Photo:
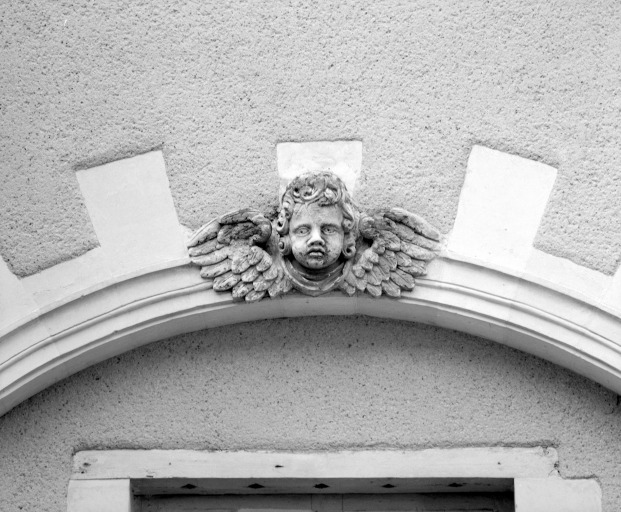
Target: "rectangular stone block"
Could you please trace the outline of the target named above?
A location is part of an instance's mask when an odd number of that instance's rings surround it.
[[[119,479],[117,480],[98,480],[70,481],[68,492],[68,503],[67,512],[134,512],[133,501],[129,479]]]
[[[317,141],[315,142],[285,142],[277,144],[277,163],[280,180],[280,195],[282,196],[288,183],[297,176],[306,172],[313,172],[325,170],[330,170],[344,182],[349,192],[353,195],[361,171],[362,157],[362,141]]]
[[[479,146],[474,146],[468,161],[466,177],[461,193],[456,220],[449,239],[448,250],[457,254],[472,257],[504,268],[523,269],[526,264],[556,177],[556,169],[542,163]]]
[[[77,172],[77,178],[88,211],[100,244],[108,260],[111,270],[115,275],[187,256],[183,232],[178,220],[171,194],[162,153],[156,151]]]
[[[0,333],[7,328],[19,320],[33,313],[37,310],[37,305],[32,298],[31,294],[23,287],[23,281],[13,274],[6,263],[0,257]]]
[[[517,478],[515,482],[515,512],[601,512],[601,490],[598,483],[594,480],[587,479],[579,480],[566,480],[559,478],[547,478],[543,479],[531,478]]]

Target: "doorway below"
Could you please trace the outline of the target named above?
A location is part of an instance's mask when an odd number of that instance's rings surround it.
[[[140,498],[138,510],[142,512],[302,512],[455,512],[515,512],[513,492],[497,493],[493,492],[394,494],[368,494],[284,495],[248,495],[244,496],[228,495],[217,496],[191,495],[168,495],[144,496]]]

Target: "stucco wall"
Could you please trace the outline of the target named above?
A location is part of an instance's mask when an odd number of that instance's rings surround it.
[[[562,477],[597,477],[603,488],[604,511],[621,508],[621,409],[615,394],[564,369],[493,342],[427,326],[357,317],[329,318],[324,317],[259,322],[209,330],[155,343],[94,366],[69,378],[26,401],[0,419],[0,500],[2,512],[45,510],[63,512],[73,452],[84,449],[153,448],[309,450],[420,448],[434,446],[555,446],[558,450]]]
[[[363,142],[362,174],[356,198],[365,207],[396,205],[419,213],[447,233],[453,226],[469,153],[476,143],[558,167],[558,177],[536,239],[536,247],[611,275],[621,258],[621,101],[618,79],[621,73],[621,5],[615,0],[555,3],[525,0],[507,2],[381,1],[365,4],[353,0],[337,2],[106,2],[90,5],[74,2],[1,2],[0,12],[0,163],[0,255],[16,275],[28,276],[99,245],[75,179],[75,171],[161,147],[179,221],[193,229],[217,214],[248,205],[268,210],[277,194],[276,145],[279,141],[357,139]],[[490,342],[430,327],[360,318],[323,318],[270,321],[221,328],[155,343],[93,367],[47,389],[0,418],[0,511],[63,510],[72,454],[79,449],[117,448],[278,449],[311,450],[487,445],[553,445],[559,449],[562,477],[598,477],[603,489],[605,511],[621,509],[621,409],[616,394],[549,363]]]
[[[368,207],[391,203],[419,212],[446,232],[452,226],[468,153],[475,142],[558,166],[559,177],[538,237],[538,247],[610,274],[617,268],[621,252],[620,179],[621,98],[617,89],[621,68],[621,8],[617,0],[470,2],[440,0],[353,2],[99,2],[2,2],[0,9],[0,58],[5,72],[0,75],[1,154],[0,177],[0,253],[17,275],[29,275],[98,245],[77,188],[74,170],[161,147],[165,154],[172,191],[181,222],[195,228],[212,216],[242,206],[268,207],[276,193],[275,145],[278,141],[356,138],[364,142],[363,177],[358,199]]]

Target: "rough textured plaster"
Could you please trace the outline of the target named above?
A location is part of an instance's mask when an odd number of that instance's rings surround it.
[[[195,228],[212,216],[245,205],[266,208],[276,196],[275,143],[290,140],[363,139],[363,181],[357,200],[369,206],[395,204],[416,210],[447,231],[451,227],[470,149],[475,143],[540,160],[559,168],[559,179],[536,243],[540,248],[609,273],[616,267],[621,251],[621,227],[618,197],[621,193],[621,96],[617,85],[621,67],[621,7],[618,0],[462,2],[442,0],[304,3],[294,0],[268,2],[2,2],[0,9],[0,57],[7,72],[0,75],[2,170],[0,197],[0,252],[18,275],[29,274],[85,251],[96,243],[71,172],[88,161],[95,165],[162,146],[166,157],[172,190],[181,222]]]
[[[561,475],[566,478],[596,476],[601,481],[606,512],[621,508],[621,409],[616,395],[598,385],[543,360],[485,340],[429,326],[356,317],[344,318],[325,317],[268,321],[238,325],[185,335],[150,345],[109,360],[70,377],[21,404],[0,419],[0,501],[3,512],[27,510],[63,511],[73,452],[83,449],[140,448],[239,450],[244,449],[294,450],[389,449],[474,445],[551,446],[558,448]]]

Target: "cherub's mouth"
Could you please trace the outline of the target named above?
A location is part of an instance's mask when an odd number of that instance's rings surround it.
[[[319,258],[324,256],[325,255],[325,251],[321,249],[314,249],[310,251],[308,251],[307,256],[313,258]]]

